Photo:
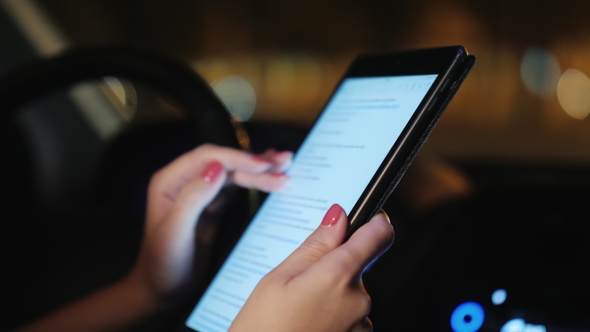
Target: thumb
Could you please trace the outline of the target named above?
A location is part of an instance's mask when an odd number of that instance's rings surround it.
[[[348,219],[344,211],[340,205],[334,204],[327,211],[319,227],[290,255],[277,267],[275,273],[285,275],[288,279],[301,273],[324,256],[342,244],[348,225]]]
[[[319,268],[333,272],[337,271],[336,275],[341,275],[343,280],[348,276],[354,280],[359,281],[366,267],[380,257],[393,243],[395,236],[394,230],[386,214],[384,211],[376,215],[367,223],[354,232],[350,238],[336,250],[334,250],[324,258],[322,263]]]

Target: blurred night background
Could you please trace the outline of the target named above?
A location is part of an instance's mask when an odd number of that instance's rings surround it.
[[[327,98],[351,59],[360,53],[454,44],[461,44],[478,57],[478,65],[445,114],[426,149],[457,158],[582,163],[590,160],[585,148],[590,138],[586,116],[590,111],[590,22],[586,14],[590,11],[590,2],[572,0],[558,1],[423,1],[227,1],[112,1],[39,0],[30,2],[43,12],[49,24],[61,35],[64,44],[76,46],[123,44],[167,54],[186,62],[211,83],[233,75],[242,76],[254,89],[256,102],[252,120],[277,121],[309,125]],[[20,24],[26,24],[28,17],[23,17]],[[3,1],[7,4],[20,1]]]
[[[354,57],[360,54],[459,44],[478,58],[475,66],[385,208],[392,216],[398,238],[394,246],[367,275],[366,284],[374,299],[372,317],[377,331],[402,330],[447,330],[452,309],[465,300],[487,301],[484,330],[497,331],[511,318],[556,327],[554,331],[580,331],[589,329],[590,276],[585,270],[590,254],[587,202],[590,179],[590,1],[574,0],[418,0],[414,1],[336,0],[248,0],[167,0],[0,0],[0,74],[73,48],[121,45],[167,56],[189,66],[209,83],[237,119],[243,122],[260,149],[280,141],[284,147],[295,149]],[[39,248],[21,258],[10,257],[9,262],[15,266],[7,284],[21,282],[2,304],[2,310],[14,318],[8,328],[33,318],[123,275],[135,256],[142,220],[143,203],[129,197],[113,203],[115,195],[142,195],[146,185],[143,177],[140,185],[111,192],[104,201],[138,218],[129,227],[110,221],[91,231],[66,218],[54,218],[60,226],[15,226],[14,238],[32,236]],[[100,104],[83,102],[87,87],[76,87],[69,93],[89,123],[78,125],[65,121],[78,129],[47,129],[47,123],[62,123],[28,107],[19,120],[32,143],[36,188],[43,210],[50,206],[51,214],[86,195],[102,148],[129,125],[179,116],[173,105],[124,78],[106,77],[96,85],[108,97],[107,110],[90,110]],[[149,167],[136,161],[118,179],[151,172],[194,142],[189,140]],[[491,292],[504,286],[511,301],[502,307],[488,303]],[[87,236],[71,231],[69,239],[56,245],[45,236],[49,231],[78,229]],[[167,131],[153,133],[151,142],[165,140]],[[78,251],[80,257],[66,258],[76,246],[92,248]],[[92,279],[108,263],[114,271]],[[57,290],[65,285],[71,288],[65,294]],[[118,228],[118,239],[109,229]],[[102,219],[96,213],[90,220]]]

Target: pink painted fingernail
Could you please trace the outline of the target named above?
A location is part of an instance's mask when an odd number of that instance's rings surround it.
[[[219,178],[219,177],[222,173],[224,169],[223,165],[220,162],[216,161],[211,161],[205,168],[201,174],[201,176],[205,181],[209,183],[213,182]]]
[[[253,156],[252,158],[256,161],[262,163],[268,163],[266,164],[270,163],[270,161],[262,157],[258,156]]]
[[[277,172],[272,172],[268,174],[271,175],[273,177],[286,177],[287,175],[283,173]]]
[[[343,212],[343,209],[337,204],[333,204],[327,212],[324,217],[321,223],[321,226],[328,227],[334,226],[339,221],[340,217]]]

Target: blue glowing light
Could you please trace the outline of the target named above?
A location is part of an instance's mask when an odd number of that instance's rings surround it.
[[[477,303],[473,302],[465,302],[456,307],[451,316],[451,320],[450,321],[452,330],[455,332],[474,332],[479,330],[483,324],[485,316],[485,314],[482,306]]]
[[[500,305],[505,302],[505,301],[507,297],[507,293],[505,289],[497,289],[492,295],[491,300],[494,305]]]
[[[534,94],[540,96],[548,95],[554,93],[557,84],[561,75],[561,71],[559,63],[556,57],[548,50],[541,48],[532,47],[524,55],[521,64],[521,75],[524,85]]]

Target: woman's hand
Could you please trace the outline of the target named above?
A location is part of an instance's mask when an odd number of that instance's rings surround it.
[[[378,214],[354,233],[348,241],[342,244],[347,227],[347,217],[340,206],[334,204],[329,210],[317,230],[307,238],[305,242],[282,263],[261,280],[232,324],[230,331],[236,332],[263,331],[299,332],[328,331],[372,331],[371,323],[367,317],[370,309],[370,299],[363,286],[361,276],[366,267],[390,247],[394,239],[394,231],[385,213]]]
[[[286,183],[287,179],[283,172],[290,165],[292,152],[275,152],[271,149],[261,156],[255,156],[243,151],[210,145],[203,145],[181,156],[153,176],[148,191],[147,217],[143,243],[137,264],[130,276],[135,282],[142,283],[158,302],[163,303],[175,300],[187,293],[187,289],[194,285],[195,255],[200,255],[195,250],[196,234],[195,229],[198,218],[223,187],[228,184],[235,184],[242,187],[259,189],[263,191],[273,191],[279,189]]]
[[[52,313],[33,323],[20,329],[21,332],[54,331],[64,332],[123,331],[151,317],[174,303],[187,293],[193,283],[196,233],[195,231],[197,220],[207,206],[225,185],[231,184],[268,191],[278,190],[286,183],[287,177],[281,173],[289,166],[292,156],[290,152],[277,153],[271,150],[258,157],[242,151],[210,145],[203,145],[181,156],[153,176],[148,192],[147,216],[142,247],[135,267],[127,277],[84,298]]]

